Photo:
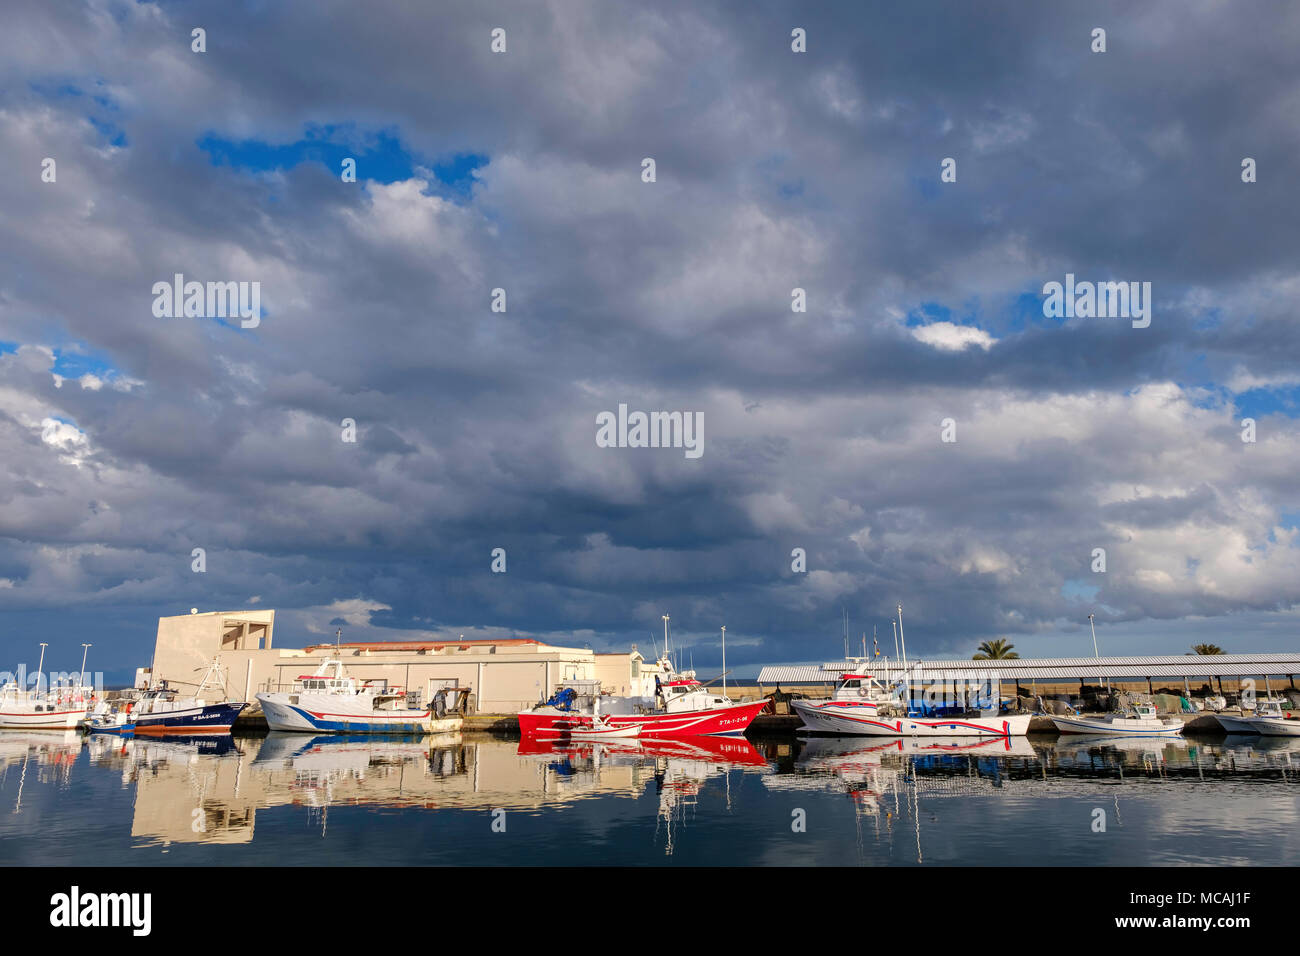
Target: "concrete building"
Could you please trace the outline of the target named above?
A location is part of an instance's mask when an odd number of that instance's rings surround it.
[[[298,650],[273,647],[274,610],[199,613],[159,618],[151,678],[164,679],[183,689],[192,689],[203,679],[216,656],[229,698],[250,701],[258,691],[287,690],[297,678],[314,670],[323,659],[339,657],[350,676],[385,688],[419,692],[422,700],[429,701],[438,689],[454,687],[469,691],[475,713],[512,714],[553,693],[557,682],[570,679],[601,680],[602,689],[616,695],[654,693],[655,664],[647,665],[640,653],[597,654],[589,649],[552,646],[533,639],[367,642],[313,645]]]

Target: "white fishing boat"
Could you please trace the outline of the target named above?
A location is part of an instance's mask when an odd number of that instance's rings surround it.
[[[789,705],[802,719],[804,729],[835,734],[857,734],[864,719],[874,718],[881,707],[887,705],[894,699],[885,686],[870,673],[844,673],[829,700],[792,700]]]
[[[897,737],[989,737],[1025,736],[1033,716],[1026,714],[999,714],[996,706],[969,709],[961,712],[920,714],[908,711],[903,702],[910,692],[905,681],[898,684],[899,692],[892,692],[869,673],[846,673],[828,701],[792,700],[791,706],[803,721],[803,730],[840,735]]]
[[[93,694],[93,689],[83,686],[80,680],[74,685],[59,685],[40,690],[43,683],[43,661],[46,644],[42,642],[36,682],[38,690],[28,690],[13,679],[0,686],[0,728],[24,730],[66,730],[78,728],[85,719]]]
[[[1107,736],[1176,736],[1183,733],[1184,723],[1176,718],[1162,719],[1158,717],[1155,706],[1151,704],[1135,704],[1130,712],[1115,714],[1104,717],[1087,717],[1077,714],[1066,716],[1052,716],[1053,723],[1062,734],[1089,734]]]
[[[66,730],[78,728],[86,717],[88,701],[82,694],[71,692],[66,696],[57,692],[39,693],[24,691],[11,681],[0,688],[0,729],[40,730]]]
[[[1293,715],[1289,707],[1289,700],[1278,704],[1276,708],[1271,709],[1266,713],[1262,707],[1256,708],[1255,717],[1249,721],[1255,732],[1265,736],[1284,737],[1300,737],[1300,720]]]
[[[1274,696],[1258,700],[1253,711],[1242,710],[1240,716],[1230,716],[1218,712],[1213,715],[1227,734],[1257,734],[1261,732],[1253,724],[1254,719],[1264,719],[1284,716],[1283,707],[1289,705],[1289,701]]]
[[[409,707],[407,694],[399,688],[379,688],[367,683],[359,685],[355,679],[345,675],[342,661],[327,658],[312,674],[301,675],[291,691],[256,695],[271,730],[295,732],[356,734],[364,733],[426,734],[458,731],[463,725],[463,717],[448,713],[445,692],[441,690],[428,707]]]

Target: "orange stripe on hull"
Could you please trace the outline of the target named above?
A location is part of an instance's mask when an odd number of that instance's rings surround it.
[[[207,725],[190,727],[184,726],[154,726],[138,727],[135,730],[136,735],[155,735],[160,736],[173,735],[229,734],[232,725],[219,726]]]

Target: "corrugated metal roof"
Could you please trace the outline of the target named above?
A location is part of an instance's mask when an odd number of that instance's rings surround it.
[[[1258,677],[1300,674],[1300,652],[1290,653],[1216,655],[1183,655],[1082,658],[1026,658],[987,660],[953,659],[920,661],[915,674],[943,672],[996,672],[1004,679],[1076,680],[1080,678],[1128,678],[1132,679],[1186,677]],[[760,670],[757,682],[765,684],[834,682],[842,672],[869,667],[879,670],[891,667],[886,661],[872,665],[850,660],[820,665],[790,665],[768,666]],[[893,662],[892,668],[896,673],[900,666]]]

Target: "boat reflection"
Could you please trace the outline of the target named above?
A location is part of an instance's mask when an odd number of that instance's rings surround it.
[[[652,737],[593,741],[544,740],[525,738],[518,745],[518,755],[536,760],[541,768],[540,778],[545,791],[559,799],[617,791],[636,798],[652,784],[658,797],[658,817],[655,836],[663,835],[665,855],[673,854],[679,831],[691,815],[703,787],[710,780],[721,777],[728,809],[730,805],[731,769],[767,772],[768,760],[744,737],[703,736],[677,739]]]
[[[0,772],[7,777],[12,768],[19,776],[13,814],[22,814],[23,790],[29,778],[33,776],[40,784],[67,783],[81,749],[81,734],[76,730],[62,731],[51,731],[7,732],[0,734]]]
[[[1294,783],[1300,764],[1300,747],[1293,738],[1233,738],[1212,742],[1178,738],[1073,737],[999,740],[917,738],[868,743],[861,737],[840,738],[808,737],[788,767],[762,779],[770,790],[817,790],[843,793],[853,802],[860,841],[867,818],[879,838],[892,844],[897,824],[908,821],[917,862],[923,862],[921,823],[923,800],[960,796],[1080,797],[1112,799],[1118,815],[1120,793],[1139,793],[1125,787],[1255,779]],[[931,803],[924,813],[937,812]]]
[[[520,743],[485,737],[466,744],[460,732],[433,736],[314,736],[274,733],[264,738],[147,739],[93,736],[88,745],[91,766],[118,772],[123,787],[135,787],[132,835],[141,846],[181,843],[245,843],[253,841],[257,810],[285,806],[302,808],[327,837],[330,807],[501,809],[540,809],[573,799],[614,794],[638,797],[653,785],[660,797],[661,816],[673,829],[705,783],[732,768],[767,770],[767,761],[745,738],[588,742],[573,747],[562,740]]]
[[[860,836],[872,827],[889,841],[901,822],[918,861],[922,860],[921,820],[938,812],[937,798],[1080,798],[1112,800],[1200,782],[1255,780],[1294,783],[1300,764],[1300,739],[1233,736],[1205,742],[1192,738],[807,738],[751,741],[742,737],[654,738],[599,741],[515,740],[457,733],[424,737],[271,735],[266,737],[128,738],[33,732],[0,735],[0,773],[17,776],[15,811],[24,808],[22,784],[39,779],[66,789],[83,745],[94,773],[115,772],[133,793],[131,832],[136,846],[252,843],[259,809],[286,808],[303,815],[328,839],[330,809],[340,807],[548,812],[579,801],[614,797],[628,801],[622,813],[654,826],[656,845],[671,855],[698,812],[700,817],[733,810],[742,815],[755,805],[738,797],[754,790],[840,794],[848,798]]]

